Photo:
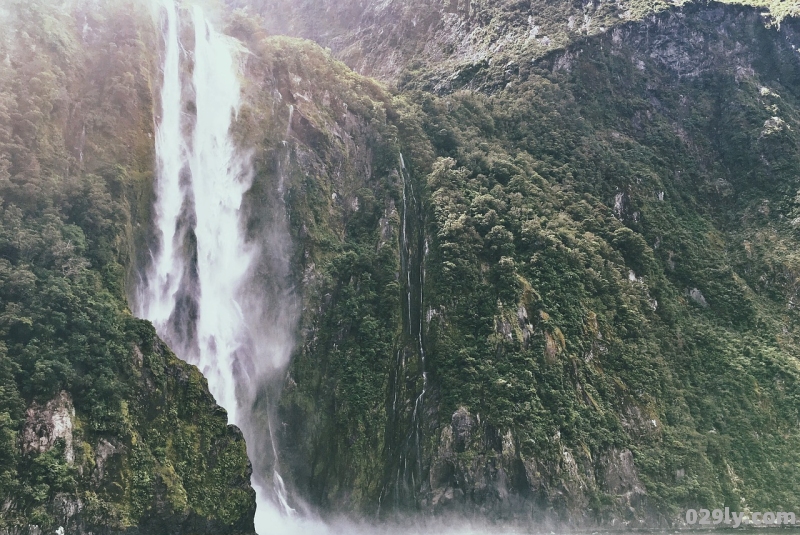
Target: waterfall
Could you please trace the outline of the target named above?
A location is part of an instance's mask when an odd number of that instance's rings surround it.
[[[248,153],[235,145],[230,132],[241,106],[240,60],[245,52],[240,42],[215,30],[199,5],[179,9],[176,0],[157,0],[164,45],[160,111],[156,118],[156,148],[157,170],[154,213],[156,243],[137,295],[136,314],[151,321],[181,359],[199,366],[217,403],[227,410],[229,422],[242,429],[253,468],[252,484],[257,497],[256,528],[259,534],[308,532],[309,522],[295,518],[284,481],[279,472],[278,451],[272,438],[270,386],[289,362],[295,316],[291,295],[283,282],[288,272],[288,233],[285,222],[263,230],[260,240],[247,238],[243,209],[244,196],[252,185],[253,172]],[[180,38],[182,26],[190,22],[194,31],[194,51],[184,51]],[[314,522],[312,530],[319,532],[321,527]]]
[[[402,207],[400,233],[400,258],[402,278],[405,284],[404,315],[405,324],[390,379],[392,403],[391,431],[387,433],[388,440],[387,447],[395,467],[392,483],[386,480],[379,496],[379,510],[387,491],[393,491],[395,508],[401,508],[401,499],[414,503],[424,475],[422,456],[422,430],[424,415],[425,398],[428,390],[422,309],[424,305],[425,263],[428,245],[424,237],[424,227],[421,223],[420,201],[414,190],[414,184],[406,165],[404,157],[400,152],[398,174],[401,180]],[[408,375],[407,365],[416,354],[421,389],[414,394],[409,421],[405,421],[405,409],[402,405],[398,408],[398,397],[412,393],[405,391],[412,378]],[[395,449],[392,440],[401,440],[401,445]]]
[[[156,151],[157,169],[155,217],[155,226],[159,239],[160,250],[153,256],[147,288],[140,297],[138,314],[152,321],[158,330],[166,327],[175,307],[175,301],[182,278],[183,264],[180,252],[179,218],[185,196],[181,186],[181,172],[186,162],[186,154],[182,136],[181,117],[181,82],[177,11],[174,2],[164,2],[166,17],[164,35],[165,46],[160,117],[156,129]]]
[[[229,39],[215,31],[205,19],[201,8],[195,5],[192,11],[195,41],[193,81],[197,114],[192,139],[192,152],[190,163],[196,222],[197,268],[199,286],[197,328],[199,351],[197,365],[208,380],[210,390],[219,404],[227,409],[230,423],[240,423],[236,390],[237,352],[247,343],[246,322],[243,311],[237,300],[249,276],[255,253],[253,246],[245,242],[240,214],[243,196],[251,185],[251,176],[229,136],[232,114],[238,111],[241,90]]]

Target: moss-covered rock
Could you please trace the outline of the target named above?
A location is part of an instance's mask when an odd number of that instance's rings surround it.
[[[157,73],[156,34],[150,15],[130,3],[56,5],[36,2],[12,2],[2,10],[8,37],[0,46],[0,143],[0,433],[3,445],[0,451],[0,530],[4,533],[50,533],[63,526],[66,533],[253,533],[255,495],[249,484],[250,467],[241,433],[227,424],[227,415],[215,404],[199,371],[178,360],[157,337],[151,325],[131,317],[126,301],[126,281],[133,264],[135,238],[146,231],[133,223],[146,221],[152,181],[152,85]]]
[[[370,89],[370,100],[381,102],[379,119],[344,88],[348,107],[326,112],[341,79],[360,84],[321,50],[287,41],[263,41],[266,58],[282,57],[277,94],[292,86],[301,119],[290,129],[291,179],[286,196],[297,246],[296,271],[304,295],[303,344],[292,363],[282,397],[283,446],[299,492],[328,510],[457,512],[508,520],[585,524],[663,525],[677,522],[684,507],[736,503],[752,508],[794,507],[796,465],[792,445],[797,418],[791,271],[796,163],[796,23],[790,18],[770,28],[757,10],[714,4],[681,7],[586,38],[508,71],[481,65],[463,81],[487,92],[463,90],[440,96],[407,90],[390,98]]]

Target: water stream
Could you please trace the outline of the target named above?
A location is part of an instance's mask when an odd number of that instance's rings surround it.
[[[179,251],[183,240],[179,230],[179,220],[185,196],[181,183],[181,174],[186,163],[186,149],[182,135],[180,53],[178,39],[177,9],[173,2],[165,2],[164,7],[164,45],[163,76],[161,92],[161,111],[156,130],[156,142],[157,178],[155,186],[157,202],[154,208],[155,216],[155,227],[159,237],[159,252],[153,255],[149,273],[149,283],[146,289],[140,288],[141,295],[138,301],[139,315],[151,320],[158,328],[165,329],[175,308],[175,300],[182,279],[183,269],[183,258]]]
[[[287,109],[286,154],[281,158],[270,222],[255,238],[246,233],[245,199],[254,177],[249,153],[233,141],[232,132],[242,102],[241,63],[246,53],[240,42],[215,30],[201,6],[170,0],[152,0],[157,2],[163,41],[163,75],[156,125],[155,242],[151,251],[151,262],[142,277],[135,308],[138,315],[151,321],[180,358],[198,366],[218,404],[227,410],[229,422],[238,426],[244,434],[253,469],[251,483],[257,494],[256,530],[259,534],[330,533],[330,528],[313,519],[313,515],[299,513],[297,498],[290,496],[280,472],[280,460],[273,436],[275,386],[290,358],[297,310],[288,284],[289,262],[288,222],[282,200],[284,175],[288,167],[293,108]],[[401,461],[403,478],[415,488],[421,475],[420,429],[427,384],[421,315],[411,311],[423,302],[421,272],[415,267],[420,248],[411,244],[409,218],[417,212],[412,183],[400,154],[403,189],[402,261],[406,288],[409,350],[418,354],[423,389],[416,394]],[[399,351],[398,356],[405,363],[405,351]]]
[[[280,281],[273,282],[271,295],[252,280],[257,276],[272,275],[278,280],[288,272],[288,241],[284,227],[265,229],[261,241],[247,238],[242,203],[252,184],[253,172],[248,152],[235,145],[230,133],[241,104],[240,68],[244,51],[240,42],[215,30],[200,5],[180,6],[173,0],[160,0],[158,12],[163,39],[163,76],[160,93],[160,109],[156,119],[156,172],[154,218],[157,242],[151,251],[151,262],[142,279],[135,308],[138,315],[151,321],[178,356],[200,368],[217,403],[227,410],[229,422],[240,427],[245,437],[253,469],[252,483],[257,495],[256,528],[260,535],[298,532],[300,524],[291,518],[296,514],[279,471],[278,452],[272,439],[269,383],[285,368],[292,350],[293,300]],[[181,38],[193,34],[194,49],[186,51]]]

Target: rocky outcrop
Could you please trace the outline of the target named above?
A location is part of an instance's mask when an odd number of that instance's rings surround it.
[[[631,450],[612,448],[592,460],[584,451],[574,451],[562,443],[558,436],[552,438],[559,452],[555,458],[539,459],[522,455],[518,449],[511,431],[500,432],[461,406],[452,416],[451,423],[441,430],[420,504],[422,508],[432,514],[456,512],[462,515],[552,526],[583,526],[597,523],[633,527],[659,524],[660,519],[647,510],[647,491],[641,482]],[[593,510],[591,503],[597,494],[609,496],[610,501],[603,511]]]
[[[57,397],[43,405],[34,402],[26,413],[26,419],[21,438],[23,454],[44,453],[54,447],[56,441],[60,439],[64,441],[64,456],[67,463],[71,465],[75,460],[75,453],[73,447],[73,434],[75,411],[71,397],[66,391],[62,391]]]
[[[646,495],[646,491],[638,476],[638,471],[635,465],[632,452],[628,448],[620,450],[613,448],[601,457],[596,465],[600,478],[600,483],[604,491],[617,497],[621,506],[630,509],[635,509],[641,506]]]
[[[162,533],[253,534],[254,494],[249,484],[250,468],[242,435],[236,427],[226,425],[226,414],[216,406],[198,371],[178,361],[159,340],[150,351],[135,350],[149,362],[139,369],[141,380],[136,398],[129,400],[130,412],[123,429],[98,433],[80,422],[80,408],[74,406],[71,395],[65,391],[46,403],[33,403],[27,410],[19,446],[24,457],[35,466],[48,453],[46,482],[59,488],[43,508],[41,518],[52,519],[48,525],[14,525],[30,505],[23,496],[6,496],[3,508],[3,519],[13,527],[3,534],[34,535],[52,527],[67,535],[80,535],[93,532],[158,534]],[[168,449],[165,440],[176,441]],[[200,464],[189,467],[187,461]]]

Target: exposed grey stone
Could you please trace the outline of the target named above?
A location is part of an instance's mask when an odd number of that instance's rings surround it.
[[[73,464],[75,459],[73,447],[73,423],[75,412],[71,398],[67,392],[63,391],[56,397],[42,406],[35,402],[26,410],[26,420],[22,435],[22,449],[24,453],[36,452],[43,453],[50,450],[60,438],[65,440],[65,458],[69,464]]]

